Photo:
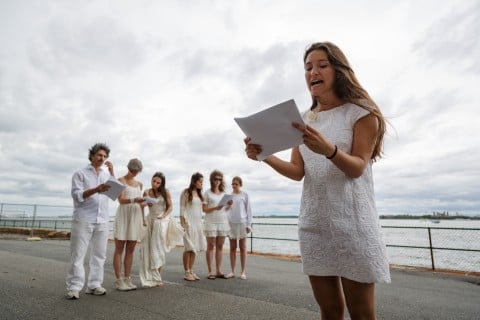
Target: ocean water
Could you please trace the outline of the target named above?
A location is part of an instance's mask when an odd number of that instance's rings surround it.
[[[480,250],[480,220],[440,220],[436,221],[415,219],[410,220],[402,219],[381,219],[382,232],[387,248],[387,252],[390,264],[430,268],[433,266],[437,269],[459,270],[470,272],[480,272],[480,252],[466,250]],[[299,255],[298,234],[297,223],[299,219],[293,218],[254,218],[253,235],[254,239],[249,239],[249,249],[258,252],[265,252],[283,254]],[[430,251],[430,240],[432,247],[438,248]],[[262,238],[276,238],[274,239],[255,239]],[[290,239],[289,241],[278,239]]]
[[[381,219],[382,232],[387,248],[387,252],[390,264],[419,267],[454,270],[473,272],[480,272],[480,220],[439,220],[435,221],[415,219]],[[247,242],[248,250],[260,253],[268,253],[294,255],[300,255],[298,240],[297,224],[298,218],[258,218],[253,219],[253,228],[251,236]],[[40,217],[35,220],[34,227],[39,228],[65,230],[69,231],[71,226],[71,217],[66,216],[60,217]],[[30,218],[9,220],[7,226],[26,227],[32,227],[32,222]],[[113,233],[113,223],[110,223],[111,238]],[[5,221],[0,220],[0,226],[5,226]],[[438,249],[429,250],[430,241],[431,246]]]

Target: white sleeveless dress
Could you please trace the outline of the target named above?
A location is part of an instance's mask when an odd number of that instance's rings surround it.
[[[118,240],[141,241],[143,233],[143,228],[142,211],[140,205],[136,203],[131,204],[120,204],[117,209],[116,214],[114,228],[114,238]],[[130,199],[140,197],[142,197],[142,191],[140,186],[134,187],[127,185],[123,192],[124,192],[126,198]]]
[[[142,286],[147,287],[158,286],[162,281],[162,277],[158,269],[166,264],[165,255],[168,252],[182,239],[183,231],[175,223],[170,213],[166,218],[158,219],[166,211],[166,202],[162,196],[158,197],[159,202],[148,207],[149,213],[146,218],[147,224],[147,231],[143,240],[140,252],[140,258],[141,262],[140,271],[140,279]],[[175,237],[171,237],[172,232],[175,232]],[[172,228],[176,230],[170,230],[170,235],[168,230]]]
[[[363,283],[390,282],[389,266],[375,203],[371,161],[360,178],[353,179],[348,177],[329,160],[322,155],[313,152],[304,145],[299,148],[303,159],[305,172],[299,219],[299,238],[304,274],[318,276],[338,276]],[[304,121],[319,131],[340,150],[350,153],[352,144],[354,123],[370,112],[353,104],[346,104],[330,110],[319,112],[315,120],[309,120],[304,113]]]

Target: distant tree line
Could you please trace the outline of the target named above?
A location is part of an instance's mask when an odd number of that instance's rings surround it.
[[[439,212],[435,211],[431,214],[419,215],[406,214],[390,215],[379,215],[380,219],[431,219],[440,220],[440,219],[444,220],[463,219],[478,220],[480,219],[480,215],[473,216],[469,215],[464,215],[457,212],[455,215],[450,215],[448,211]]]

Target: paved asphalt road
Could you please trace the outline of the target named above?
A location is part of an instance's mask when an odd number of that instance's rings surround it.
[[[319,319],[319,309],[312,296],[307,277],[302,274],[300,262],[264,256],[248,256],[248,279],[244,281],[238,278],[226,280],[222,279],[207,280],[204,254],[198,257],[195,271],[202,277],[201,281],[191,282],[184,281],[181,260],[182,249],[175,249],[167,255],[168,263],[164,274],[165,286],[158,288],[144,289],[128,292],[121,292],[113,290],[112,243],[109,244],[104,285],[108,291],[107,295],[98,297],[81,293],[80,300],[69,301],[65,299],[65,278],[69,253],[69,240],[57,240],[27,241],[17,238],[5,238],[0,235],[0,319],[190,319],[283,319]],[[480,279],[476,277],[455,276],[425,272],[398,270],[392,269],[392,284],[377,285],[377,319],[480,319]],[[224,254],[224,273],[228,271],[229,262],[228,255]],[[134,274],[138,274],[138,256],[134,261]],[[138,283],[138,277],[134,277],[134,282]]]

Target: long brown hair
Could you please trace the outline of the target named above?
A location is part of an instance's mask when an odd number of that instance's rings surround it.
[[[187,189],[186,188],[184,192],[188,194],[188,202],[190,202],[191,203],[193,199],[193,190],[195,190],[203,203],[203,200],[202,189],[197,189],[196,186],[196,182],[204,177],[203,176],[201,173],[197,172],[192,175],[189,187]]]
[[[165,184],[166,186],[166,180],[164,174],[161,172],[157,172],[152,176],[152,180],[156,177],[160,178],[161,179],[161,183],[158,189],[150,189],[152,190],[155,197],[156,199],[160,195],[162,196],[166,204],[168,210],[167,196],[166,189]]]
[[[335,70],[335,79],[333,87],[334,91],[338,98],[342,99],[343,101],[357,105],[372,113],[377,119],[379,124],[375,146],[371,157],[374,161],[381,157],[383,152],[383,140],[386,129],[386,122],[379,108],[365,89],[361,86],[352,69],[344,53],[335,45],[329,42],[318,42],[310,45],[306,50],[303,59],[305,65],[307,56],[313,51],[320,50],[324,51],[327,55],[329,62]],[[312,95],[312,102],[311,111],[318,105],[316,99]]]

